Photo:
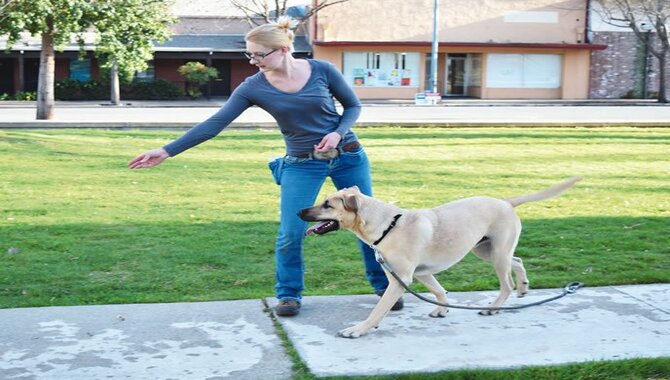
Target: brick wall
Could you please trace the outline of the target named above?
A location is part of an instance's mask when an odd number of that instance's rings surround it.
[[[589,97],[593,99],[613,99],[631,97],[641,97],[645,84],[648,97],[654,97],[659,87],[658,61],[652,54],[647,54],[648,59],[646,70],[644,62],[645,50],[642,44],[632,32],[593,32],[591,43],[608,45],[607,49],[593,52],[591,57],[590,84]],[[666,64],[666,86],[670,89],[670,62]],[[651,38],[652,43],[659,43],[652,33]]]

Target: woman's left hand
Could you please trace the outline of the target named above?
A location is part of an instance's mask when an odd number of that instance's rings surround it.
[[[336,148],[341,140],[342,138],[339,133],[335,132],[331,132],[325,136],[320,142],[320,143],[314,146],[314,149],[319,152],[326,152]]]

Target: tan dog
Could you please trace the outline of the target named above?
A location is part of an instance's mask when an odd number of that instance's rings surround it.
[[[521,297],[529,290],[529,283],[522,260],[513,255],[521,232],[521,223],[513,208],[527,202],[538,201],[554,197],[572,186],[582,178],[574,177],[540,192],[502,200],[488,197],[474,197],[454,201],[432,209],[422,210],[406,210],[362,194],[357,187],[344,189],[328,197],[326,201],[318,206],[301,210],[299,215],[304,221],[321,221],[307,230],[307,234],[312,233],[322,234],[342,228],[352,231],[363,241],[375,247],[394,271],[409,285],[414,277],[425,285],[441,304],[447,302],[445,291],[433,276],[457,263],[471,250],[479,258],[492,262],[500,282],[500,293],[490,307],[501,307],[514,289],[511,271],[515,272],[517,293]],[[359,337],[378,325],[404,291],[400,284],[386,271],[389,282],[387,290],[366,320],[352,327],[339,331],[340,336],[352,338]],[[430,317],[444,317],[448,311],[446,307],[439,306],[430,313]],[[494,315],[496,310],[486,310],[482,315]]]

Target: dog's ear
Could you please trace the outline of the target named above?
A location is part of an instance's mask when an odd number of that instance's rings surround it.
[[[353,212],[357,212],[359,208],[359,202],[358,197],[354,194],[345,194],[343,198],[343,203],[345,210]]]
[[[360,194],[360,188],[359,190],[358,186],[355,185],[349,188],[348,189],[348,190],[352,190],[354,193],[359,194]]]

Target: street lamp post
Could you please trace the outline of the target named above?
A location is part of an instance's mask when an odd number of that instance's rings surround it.
[[[438,0],[434,0],[433,30],[432,41],[431,67],[430,80],[433,93],[437,93],[437,78],[438,56],[438,34],[437,36],[438,28],[438,11],[439,7]]]

